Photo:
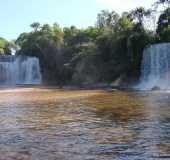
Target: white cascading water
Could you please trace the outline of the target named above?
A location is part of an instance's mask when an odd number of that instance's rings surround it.
[[[143,59],[142,66],[140,83],[139,88],[142,89],[155,89],[153,88],[162,89],[170,89],[170,43],[161,43],[163,44],[158,44],[152,45],[148,48],[145,49],[143,55]]]
[[[0,85],[13,85],[20,84],[18,85],[29,84],[41,84],[41,75],[39,61],[38,59],[34,57],[20,56],[17,57],[13,56],[0,56]]]

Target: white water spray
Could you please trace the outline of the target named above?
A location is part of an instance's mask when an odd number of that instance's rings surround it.
[[[139,88],[142,89],[151,89],[155,88],[164,89],[170,89],[170,43],[164,43],[160,44],[157,44],[153,45],[148,48],[145,49],[143,55],[143,59],[142,66],[140,83]]]
[[[12,85],[21,84],[19,85],[28,84],[41,84],[41,77],[39,61],[38,59],[34,57],[18,56],[19,57],[13,56],[0,56],[0,85]]]

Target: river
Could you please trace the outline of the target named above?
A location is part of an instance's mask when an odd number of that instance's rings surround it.
[[[53,88],[38,87],[26,88],[21,87],[12,89],[4,88],[0,89],[0,160],[153,160],[157,160],[170,159],[170,92],[157,91],[151,92],[119,91],[95,90],[61,90]]]

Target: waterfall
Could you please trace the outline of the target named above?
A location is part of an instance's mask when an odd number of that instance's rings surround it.
[[[144,50],[143,57],[142,67],[141,72],[141,76],[139,88],[142,89],[151,89],[155,88],[166,89],[170,89],[170,43],[163,43],[161,44],[156,44],[149,47]]]
[[[29,84],[41,84],[41,77],[39,61],[38,59],[34,57],[20,56],[12,56],[2,55],[4,56],[0,56],[0,85],[13,85],[20,84],[18,85]]]

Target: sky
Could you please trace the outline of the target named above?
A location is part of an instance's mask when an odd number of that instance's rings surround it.
[[[15,39],[21,34],[19,33],[28,32],[31,30],[30,25],[34,22],[39,22],[42,24],[47,23],[52,24],[56,22],[62,27],[74,25],[80,28],[84,28],[95,24],[97,15],[100,11],[104,9],[113,10],[121,14],[124,11],[128,11],[140,6],[148,8],[156,1],[154,0],[1,0],[0,9],[0,37],[7,38],[5,39],[11,40]]]

